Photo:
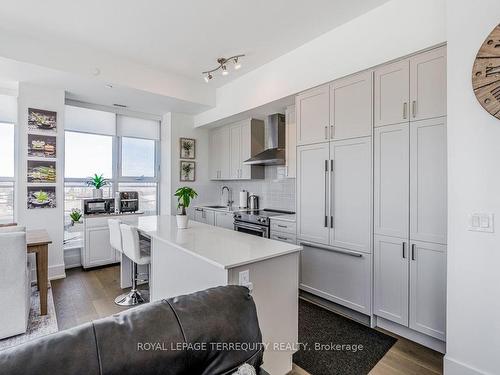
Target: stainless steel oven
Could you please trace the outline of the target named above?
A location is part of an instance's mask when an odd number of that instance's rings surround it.
[[[269,226],[254,224],[249,223],[236,220],[234,222],[234,230],[241,232],[258,236],[266,238],[269,238]]]

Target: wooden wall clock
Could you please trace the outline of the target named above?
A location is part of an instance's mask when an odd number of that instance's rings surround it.
[[[476,97],[483,108],[496,118],[500,119],[500,24],[493,29],[481,46],[474,62],[472,81],[473,87]]]

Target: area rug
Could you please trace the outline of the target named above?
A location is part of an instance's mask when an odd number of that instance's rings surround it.
[[[58,331],[58,327],[54,303],[53,301],[52,288],[48,288],[47,309],[47,315],[41,316],[40,313],[40,304],[39,293],[36,286],[32,287],[31,303],[27,331],[23,334],[18,335],[7,338],[0,341],[0,351],[8,348],[42,336],[53,333]]]
[[[301,299],[299,303],[299,336],[300,350],[294,354],[293,360],[295,364],[313,375],[357,375],[368,374],[371,370],[397,340],[387,335]]]

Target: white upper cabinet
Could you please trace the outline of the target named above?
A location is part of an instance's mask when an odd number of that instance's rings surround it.
[[[330,245],[362,252],[371,252],[371,218],[372,174],[371,169],[372,161],[371,137],[365,137],[332,142],[330,148],[330,184],[331,188],[330,197]]]
[[[297,139],[296,114],[295,105],[288,107],[287,108],[285,113],[286,121],[285,119],[286,127],[286,156],[285,154],[286,162],[286,177],[291,178],[296,178],[296,151]]]
[[[238,124],[229,127],[230,137],[230,152],[229,156],[230,170],[230,179],[238,179],[241,177],[242,165],[242,154],[241,150],[242,142],[242,125]]]
[[[446,324],[446,246],[437,244],[413,241],[411,244],[410,265],[410,314],[409,327],[415,330],[441,340],[445,340]]]
[[[409,215],[409,123],[375,128],[374,134],[374,233],[378,234],[403,238],[408,238]]]
[[[329,210],[328,206],[329,202],[329,144],[322,143],[313,145],[301,146],[297,148],[297,223],[298,227],[297,234],[301,239],[327,245],[329,241],[329,231],[328,222]]]
[[[330,138],[330,125],[329,94],[330,90],[328,85],[324,85],[300,94],[296,98],[297,144],[302,145],[316,143],[325,141]]]
[[[447,230],[447,182],[446,117],[415,122],[410,124],[410,239],[446,244]]]
[[[230,161],[229,157],[230,147],[230,132],[228,127],[221,127],[213,130],[211,134],[210,153],[210,167],[211,171],[210,173],[211,179],[229,179],[230,175]]]
[[[410,88],[411,110],[411,120],[420,120],[438,117],[446,115],[446,48],[442,47],[410,58]]]
[[[244,161],[264,150],[264,122],[260,120],[248,119],[237,123],[214,129],[210,133],[210,151],[209,155],[210,173],[210,179],[215,180],[260,179],[264,178],[264,167],[257,165],[249,165],[243,164]]]
[[[359,74],[335,81],[330,86],[330,135],[334,140],[338,140],[359,137],[370,136],[372,127],[372,79],[373,71],[367,71]]]
[[[410,252],[409,248],[409,244],[406,239],[402,239],[384,236],[374,235],[374,314],[406,326],[408,325],[408,315],[409,265],[408,261]]]
[[[409,121],[410,114],[409,101],[409,94],[410,90],[409,85],[409,60],[405,60],[385,65],[376,69],[374,75],[375,86],[374,95],[374,126],[376,127],[400,123]]]

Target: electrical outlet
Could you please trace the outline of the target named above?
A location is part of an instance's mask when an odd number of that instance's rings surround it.
[[[242,286],[247,286],[249,283],[250,282],[249,277],[249,270],[247,270],[239,272],[239,285]]]

